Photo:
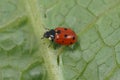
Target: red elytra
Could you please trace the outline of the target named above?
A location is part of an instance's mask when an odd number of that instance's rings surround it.
[[[68,45],[66,46],[74,44],[77,40],[77,35],[76,34],[72,29],[68,28],[60,27],[56,27],[58,28],[52,29],[44,33],[43,37],[48,38],[52,41],[53,41],[58,44],[63,45]]]
[[[54,41],[59,44],[64,45],[69,45],[74,44],[77,40],[77,36],[75,32],[71,29],[69,28],[58,27],[55,29],[55,33],[56,32]]]

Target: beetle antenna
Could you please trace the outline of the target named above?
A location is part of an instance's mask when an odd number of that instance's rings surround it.
[[[46,31],[47,30],[51,30],[48,28],[44,27]]]
[[[44,37],[41,37],[41,39],[44,39]]]

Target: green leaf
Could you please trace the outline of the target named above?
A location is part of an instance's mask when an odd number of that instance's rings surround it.
[[[119,80],[120,72],[120,0],[0,0],[0,80]],[[60,26],[72,28],[76,33],[78,37],[78,42],[71,46],[63,46],[59,47],[59,46],[54,44],[48,48],[50,41],[46,39],[41,39],[45,31],[45,28],[53,29],[58,26]],[[56,47],[56,49],[53,48]]]

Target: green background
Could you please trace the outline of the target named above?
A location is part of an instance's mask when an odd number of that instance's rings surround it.
[[[120,0],[0,0],[0,80],[120,80]],[[50,43],[48,39],[41,39],[45,31],[45,27],[50,29],[58,27],[56,26],[61,26],[71,28],[77,33],[78,39],[77,43],[72,46],[68,47],[63,46],[59,47],[58,45],[56,49],[54,49],[53,45],[50,47],[48,47]],[[58,56],[59,53],[59,58]]]

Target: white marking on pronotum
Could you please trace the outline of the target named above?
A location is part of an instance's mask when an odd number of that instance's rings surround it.
[[[48,39],[51,40],[52,40],[50,36]]]
[[[50,35],[50,37],[55,37],[52,35]]]
[[[59,33],[54,33],[57,35]]]

